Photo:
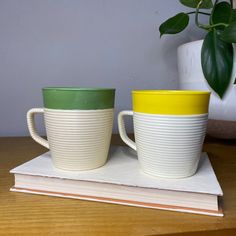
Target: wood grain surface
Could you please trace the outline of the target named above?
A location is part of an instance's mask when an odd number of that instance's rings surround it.
[[[10,169],[31,159],[47,150],[36,143],[29,137],[23,137],[9,138],[0,138],[0,235],[83,235],[89,236],[94,235],[162,235],[168,234],[179,235],[181,234],[185,235],[236,235],[236,141],[223,141],[211,139],[207,140],[204,146],[204,150],[208,152],[211,161],[224,193],[224,198],[223,198],[225,217],[215,217],[157,210],[93,202],[78,200],[44,196],[40,196],[20,193],[9,192],[10,187],[14,185],[14,180],[13,175],[8,174]],[[117,135],[113,135],[112,144],[123,144]]]

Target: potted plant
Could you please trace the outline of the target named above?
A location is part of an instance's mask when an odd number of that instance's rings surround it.
[[[182,5],[192,8],[189,12],[181,12],[170,18],[159,26],[160,36],[167,34],[177,34],[184,30],[188,25],[190,16],[194,15],[196,26],[206,31],[204,39],[182,45],[178,48],[177,54],[178,56],[178,67],[180,83],[180,88],[185,89],[212,90],[209,115],[209,123],[208,132],[214,136],[226,138],[236,138],[236,85],[234,87],[236,74],[236,59],[233,58],[236,53],[234,46],[236,39],[236,11],[233,7],[233,1],[221,1],[217,0],[213,2],[210,0],[179,0]],[[200,15],[209,18],[208,24],[202,24],[199,20]]]

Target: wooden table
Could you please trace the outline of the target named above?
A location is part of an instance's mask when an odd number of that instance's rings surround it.
[[[9,175],[9,170],[18,165],[46,151],[47,150],[36,143],[29,137],[19,137],[15,138],[0,138],[0,235],[8,236],[11,235],[57,235],[87,235],[114,235],[163,235],[167,234],[176,235],[211,235],[236,235],[236,141],[207,140],[204,146],[204,150],[208,152],[217,176],[224,192],[224,207],[225,217],[215,217],[149,209],[86,201],[34,195],[28,194],[9,192],[9,189],[14,183],[13,175]],[[113,135],[112,144],[122,144],[117,135]]]

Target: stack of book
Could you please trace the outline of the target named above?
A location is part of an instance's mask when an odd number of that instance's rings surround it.
[[[87,200],[127,205],[176,211],[202,214],[216,216],[224,216],[219,203],[219,199],[223,194],[210,162],[206,153],[203,153],[200,161],[198,170],[196,174],[190,177],[181,179],[165,179],[151,176],[146,174],[140,169],[136,154],[129,147],[115,146],[111,146],[109,158],[106,164],[102,167],[94,170],[70,172],[57,169],[53,166],[49,151],[11,170],[15,177],[15,184],[11,191],[36,194]]]

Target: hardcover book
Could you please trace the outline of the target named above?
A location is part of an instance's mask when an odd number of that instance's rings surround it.
[[[136,153],[128,147],[118,146],[112,146],[107,163],[103,166],[97,169],[86,171],[65,171],[57,169],[53,166],[49,151],[15,168],[10,171],[15,177],[15,184],[10,191],[53,196],[71,198],[118,204],[183,212],[202,214],[216,216],[224,216],[218,200],[224,195],[218,182],[208,157],[206,153],[202,153],[198,169],[195,175],[187,178],[179,179],[167,179],[151,176],[146,174],[140,169]]]

